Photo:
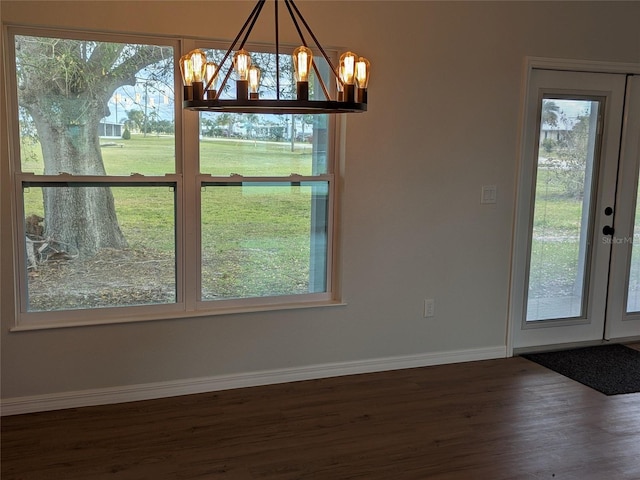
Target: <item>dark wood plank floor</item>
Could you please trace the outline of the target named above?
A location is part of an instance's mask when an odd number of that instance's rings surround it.
[[[473,479],[640,480],[640,394],[607,396],[519,357],[343,377],[115,405],[14,416],[2,418],[2,480],[142,479],[323,480]]]

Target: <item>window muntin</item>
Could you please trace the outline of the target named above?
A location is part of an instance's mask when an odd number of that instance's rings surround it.
[[[288,117],[292,137],[240,142],[235,137],[222,139],[246,149],[212,151],[209,137],[203,135],[204,123],[195,133],[191,115],[174,102],[173,59],[179,55],[178,41],[154,40],[153,48],[170,49],[171,55],[162,58],[164,77],[157,73],[152,82],[146,70],[133,85],[123,85],[104,98],[102,120],[98,126],[98,159],[103,168],[70,167],[62,157],[54,168],[47,168],[44,159],[50,152],[39,137],[36,122],[18,92],[21,70],[19,54],[15,60],[17,76],[8,82],[13,92],[16,118],[14,162],[18,253],[18,329],[145,320],[294,306],[325,304],[335,299],[331,289],[334,193],[332,116]],[[36,269],[28,262],[59,254],[58,273],[78,271],[74,250],[53,252],[56,247],[68,243],[42,229],[37,249],[48,243],[39,253],[25,234],[29,216],[45,218],[48,193],[89,191],[108,191],[112,197],[115,218],[126,241],[124,247],[99,249],[88,257],[108,273],[103,273],[86,261],[84,276],[57,278],[49,297],[42,287],[44,263]],[[222,257],[205,240],[217,230],[213,222],[235,225],[235,241],[258,252],[251,260],[239,265],[244,277],[231,288],[222,289],[205,279],[205,270],[212,272],[211,252],[219,263]],[[129,36],[75,33],[32,28],[8,27],[10,40],[17,37],[65,41],[88,42],[86,51],[122,43],[131,48],[145,45],[152,39]],[[218,201],[235,189],[244,190],[244,197],[258,198],[265,217],[257,232],[231,214],[249,205],[245,202],[223,205],[210,219],[206,214],[214,197]],[[155,272],[124,278],[115,264],[110,270],[104,260],[107,254],[134,271],[137,261],[154,265]],[[62,124],[74,139],[87,143],[87,126],[81,122]],[[271,268],[276,282],[265,277],[251,284],[250,277]],[[67,214],[72,224],[80,225],[83,221],[81,214]],[[223,262],[231,266],[238,253],[230,250]],[[170,114],[170,126],[157,121]],[[288,204],[288,214],[277,207]],[[122,138],[126,126],[131,138]],[[213,271],[213,277],[221,277],[223,272]],[[183,138],[181,124],[188,126]],[[35,222],[43,229],[47,221]],[[215,115],[203,112],[201,119]],[[68,293],[72,284],[77,291]],[[242,118],[243,126],[251,120]]]

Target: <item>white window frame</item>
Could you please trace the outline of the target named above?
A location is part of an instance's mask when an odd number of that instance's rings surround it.
[[[320,180],[328,182],[326,284],[326,292],[267,297],[256,297],[233,300],[201,301],[200,296],[200,185],[202,181],[229,181],[229,177],[213,177],[199,173],[199,113],[183,110],[181,103],[181,82],[178,69],[174,69],[175,101],[175,173],[162,176],[125,177],[119,176],[90,177],[70,176],[47,176],[21,172],[19,132],[18,117],[18,104],[16,90],[14,36],[21,35],[63,38],[74,38],[110,42],[168,45],[174,47],[174,63],[177,67],[179,57],[199,45],[208,48],[226,49],[228,45],[208,40],[202,40],[89,31],[73,31],[12,25],[5,28],[7,66],[5,70],[10,131],[10,169],[12,176],[12,222],[13,236],[15,320],[12,330],[16,331],[88,325],[122,323],[249,312],[326,306],[342,304],[337,287],[337,262],[339,194],[335,174],[343,152],[336,132],[344,128],[339,116],[331,115],[328,124],[327,157],[328,173],[321,175],[296,178],[295,181]],[[168,304],[31,312],[27,311],[27,262],[24,238],[24,214],[22,206],[22,181],[38,183],[57,182],[90,182],[112,184],[155,182],[174,183],[176,188],[176,302]],[[242,181],[287,181],[289,177],[245,177]],[[266,50],[262,47],[246,45],[246,49]]]

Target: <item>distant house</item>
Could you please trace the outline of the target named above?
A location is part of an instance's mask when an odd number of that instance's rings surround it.
[[[565,136],[569,132],[572,130],[575,121],[571,121],[569,125],[565,124],[559,125],[553,125],[543,124],[540,133],[540,142],[548,139],[551,140],[558,141]]]
[[[98,128],[99,136],[102,137],[121,138],[123,130],[123,124],[109,122],[101,121]]]

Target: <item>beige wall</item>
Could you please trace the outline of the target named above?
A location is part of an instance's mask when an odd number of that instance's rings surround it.
[[[2,109],[1,204],[2,396],[7,398],[67,392],[333,363],[505,347],[506,341],[511,238],[514,207],[524,57],[530,56],[640,63],[640,2],[473,2],[361,1],[347,2],[300,2],[300,7],[319,38],[326,46],[347,46],[372,61],[369,113],[348,118],[343,186],[342,286],[346,306],[54,330],[8,333],[13,321],[10,235],[6,220],[10,213],[7,157],[6,110]],[[47,25],[73,28],[233,38],[252,5],[246,2],[189,2],[183,1],[39,2],[2,0],[0,7],[4,23]],[[481,185],[498,185],[498,204],[479,205]],[[422,301],[428,296],[436,300],[436,318],[422,319]],[[255,39],[269,40],[270,26],[258,29]],[[288,32],[281,41],[294,40]]]

